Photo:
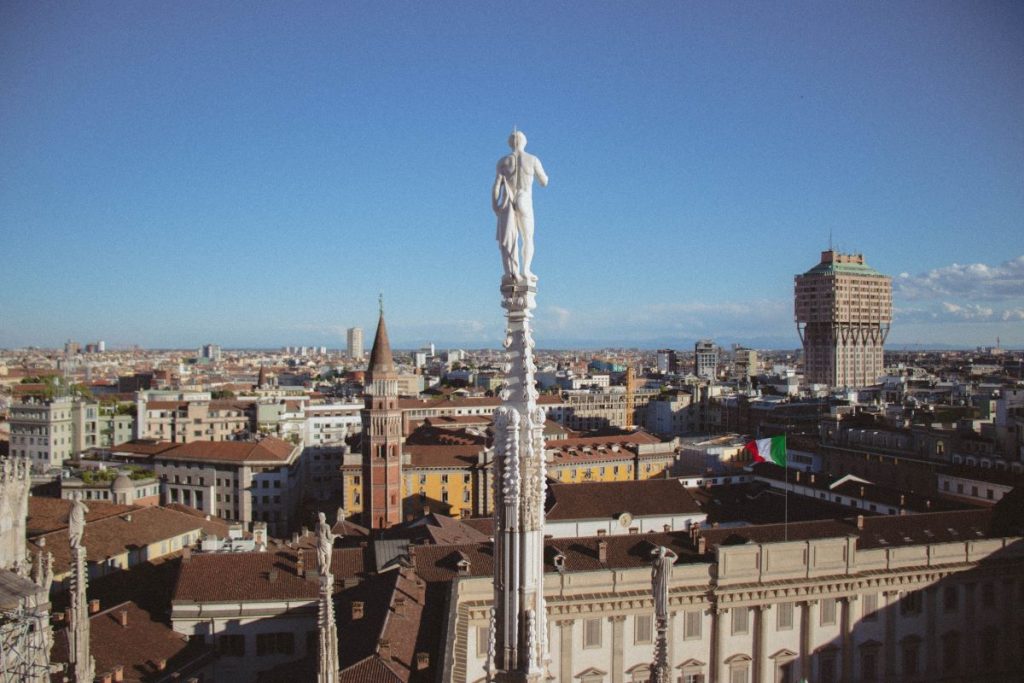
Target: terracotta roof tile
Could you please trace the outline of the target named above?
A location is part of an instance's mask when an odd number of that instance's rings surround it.
[[[187,561],[183,561],[173,599],[177,602],[232,602],[242,600],[295,599],[316,600],[319,585],[310,578],[315,570],[315,555],[313,551],[282,548],[265,552],[195,554]],[[360,548],[334,549],[332,571],[337,581],[355,577],[363,571],[363,552]],[[304,577],[298,575],[297,561],[301,553],[304,567],[312,573]]]
[[[267,437],[257,442],[224,441],[218,442],[199,441],[177,445],[158,454],[158,459],[242,463],[267,462],[281,464],[286,464],[297,447],[290,443],[274,437]]]
[[[128,508],[122,514],[91,520],[88,514],[83,537],[83,544],[86,548],[88,562],[101,562],[116,556],[192,532],[197,536],[201,533],[227,535],[227,524],[218,519],[207,520],[175,510],[155,507]],[[54,572],[57,577],[70,570],[71,556],[65,517],[63,528],[35,537],[28,543],[28,549],[33,555],[40,550],[52,552],[54,558]],[[45,540],[45,546],[39,544]]]
[[[652,479],[652,480],[563,484],[554,484],[549,487],[549,498],[551,502],[546,517],[552,521],[574,519],[612,518],[623,512],[628,512],[634,516],[686,514],[700,513],[700,507],[678,479]]]
[[[191,642],[133,602],[124,602],[90,617],[90,651],[94,657],[98,676],[113,671],[116,666],[123,666],[124,681],[131,683],[153,680],[177,672],[185,673],[191,671],[214,655],[213,649],[199,642]],[[53,659],[60,662],[68,661],[67,628],[55,632]],[[161,660],[167,660],[167,668],[159,673],[155,664]],[[122,614],[127,618],[127,626],[121,626]]]

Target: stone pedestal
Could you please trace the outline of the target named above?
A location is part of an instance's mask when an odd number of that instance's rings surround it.
[[[339,674],[338,649],[338,641],[332,594],[333,590],[334,578],[330,572],[319,576],[319,601],[318,618],[319,646],[318,683],[337,683]]]
[[[496,642],[495,665],[497,681],[540,681],[545,672],[549,660],[545,604],[543,594],[543,534],[546,475],[543,434],[545,414],[536,404],[534,345],[530,323],[535,306],[536,284],[531,281],[505,279],[501,287],[502,305],[506,310],[507,324],[505,339],[507,386],[501,395],[502,403],[495,413],[494,472],[495,529],[495,618]]]

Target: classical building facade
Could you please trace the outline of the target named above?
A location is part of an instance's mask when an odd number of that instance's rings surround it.
[[[804,372],[807,382],[839,387],[860,387],[875,384],[884,371],[883,348],[892,318],[892,295],[891,278],[878,272],[866,264],[862,254],[843,254],[830,249],[822,253],[820,263],[805,273],[795,277],[795,318],[804,349]]]
[[[545,584],[553,680],[616,683],[648,680],[653,653],[651,574],[647,551],[664,544],[679,556],[670,578],[668,648],[673,680],[685,683],[819,681],[1014,680],[1024,669],[1017,653],[1024,621],[1016,606],[1024,597],[1024,542],[1018,537],[992,537],[987,532],[988,510],[792,524],[709,530],[686,533],[548,540]],[[416,562],[428,579],[453,579],[451,616],[445,638],[450,653],[440,681],[485,682],[492,586],[483,546],[460,548],[461,564],[449,571],[440,553],[453,556],[452,548],[419,549]]]

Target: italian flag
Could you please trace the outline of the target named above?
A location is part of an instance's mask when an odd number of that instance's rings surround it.
[[[751,441],[744,446],[744,450],[748,451],[751,455],[755,463],[760,462],[771,462],[782,467],[786,467],[787,463],[787,458],[786,439],[785,435],[780,435],[769,438]]]

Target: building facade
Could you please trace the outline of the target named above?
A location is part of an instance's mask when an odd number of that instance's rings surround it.
[[[790,541],[783,540],[776,525],[750,528],[746,544],[732,545],[733,528],[690,532],[694,546],[689,548],[684,534],[653,534],[548,540],[545,586],[550,630],[552,680],[606,683],[649,680],[654,646],[650,563],[642,558],[643,551],[663,544],[680,555],[669,581],[668,655],[674,680],[682,683],[818,681],[1014,680],[1022,670],[1017,648],[1024,621],[1012,602],[1024,598],[1020,569],[1024,558],[1020,538],[985,538],[983,513],[967,512],[850,521],[849,525],[830,521],[790,525]],[[439,680],[479,683],[486,680],[492,577],[476,571],[486,556],[463,546],[463,574],[453,585],[447,639],[451,655]]]
[[[719,357],[719,350],[712,340],[701,340],[695,343],[694,352],[694,374],[698,377],[706,379],[714,379],[716,376]]]
[[[72,415],[74,406],[73,398],[60,397],[47,400],[31,399],[12,405],[10,409],[10,455],[29,459],[33,472],[42,473],[61,467],[64,462],[74,454],[74,435]]]
[[[364,353],[363,342],[363,330],[359,327],[348,328],[346,336],[348,356],[352,359],[361,359]]]
[[[843,254],[830,249],[822,253],[820,263],[809,271],[795,277],[795,317],[804,352],[804,374],[807,382],[835,387],[861,387],[875,384],[884,373],[883,348],[892,318],[892,292],[891,279],[865,264],[863,254]]]

